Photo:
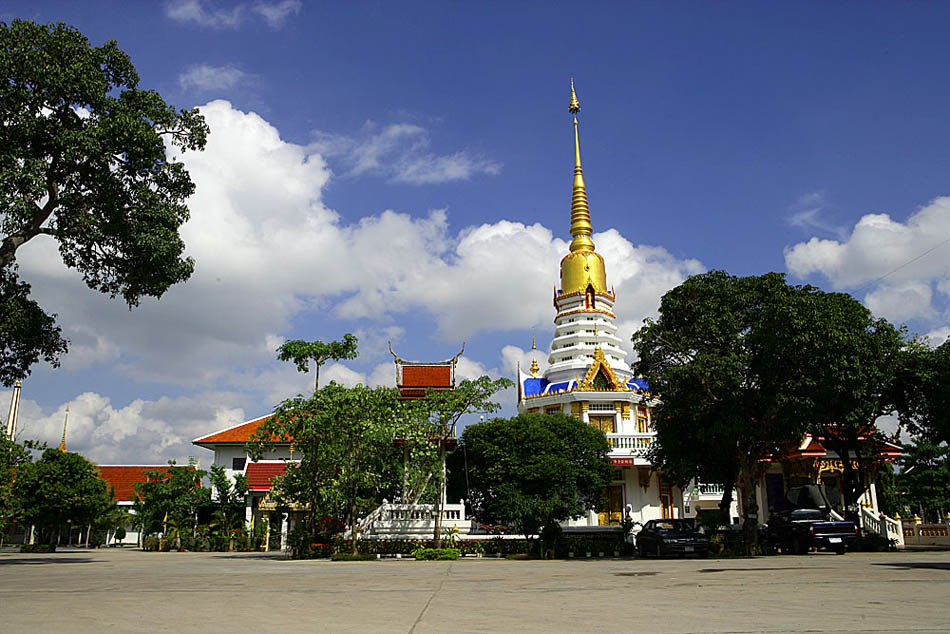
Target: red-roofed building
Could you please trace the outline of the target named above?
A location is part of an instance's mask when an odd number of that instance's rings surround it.
[[[274,476],[283,474],[287,463],[293,460],[292,442],[276,439],[268,444],[268,448],[260,461],[252,463],[247,456],[246,444],[255,434],[259,428],[271,418],[271,413],[263,416],[219,430],[193,440],[193,444],[214,451],[214,464],[222,466],[226,475],[233,480],[238,475],[247,476],[249,489],[245,502],[245,520],[259,522],[261,518],[259,506],[271,488],[271,481]],[[283,522],[283,543],[286,544],[287,522]]]
[[[147,472],[156,472],[164,473],[168,471],[169,465],[98,465],[99,474],[113,492],[113,498],[120,508],[133,512],[132,507],[136,499],[135,490],[135,484],[147,481]],[[114,535],[111,528],[106,540],[106,544],[139,545],[140,535],[129,522],[125,527],[126,535],[122,540],[114,540]]]

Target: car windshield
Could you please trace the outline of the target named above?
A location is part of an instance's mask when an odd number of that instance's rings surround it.
[[[810,509],[800,509],[792,511],[791,516],[791,520],[795,521],[798,520],[823,520],[823,515],[820,510]]]
[[[693,531],[695,528],[692,520],[664,520],[656,523],[655,526],[658,531],[663,532],[667,531],[688,532]]]

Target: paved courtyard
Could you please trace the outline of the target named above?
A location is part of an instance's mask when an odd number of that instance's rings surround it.
[[[452,562],[383,561],[373,562],[284,561],[257,554],[197,553],[146,553],[128,550],[74,551],[45,555],[0,554],[0,632],[490,632],[909,632],[950,631],[950,552],[932,552],[791,556],[750,559],[512,561],[483,559]]]

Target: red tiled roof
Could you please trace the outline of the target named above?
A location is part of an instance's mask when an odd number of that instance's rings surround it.
[[[405,365],[402,370],[402,382],[400,387],[441,387],[446,388],[452,386],[452,368],[448,365],[417,365],[411,366]]]
[[[266,491],[271,489],[271,482],[274,477],[279,475],[283,475],[286,469],[286,462],[252,462],[247,465],[245,473],[248,489],[259,491]]]
[[[145,482],[147,478],[145,471],[158,471],[164,474],[170,468],[168,465],[160,466],[136,465],[103,465],[98,467],[100,475],[107,485],[114,488],[113,499],[120,501],[131,501],[136,500],[134,486],[137,483]]]
[[[272,415],[268,415],[222,430],[218,431],[206,436],[195,439],[192,442],[198,446],[229,443],[242,444],[250,440],[260,426],[269,420]]]

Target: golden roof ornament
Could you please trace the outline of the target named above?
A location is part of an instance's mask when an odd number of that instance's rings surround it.
[[[68,418],[69,409],[67,405],[65,412],[63,432],[61,442],[58,448],[60,452],[66,452],[66,433]]]
[[[539,375],[539,371],[540,369],[536,358],[533,358],[529,370],[533,378],[537,378]]]
[[[576,96],[573,77],[571,77],[571,95],[569,107],[569,112],[575,115],[580,112],[580,107],[579,102]]]

